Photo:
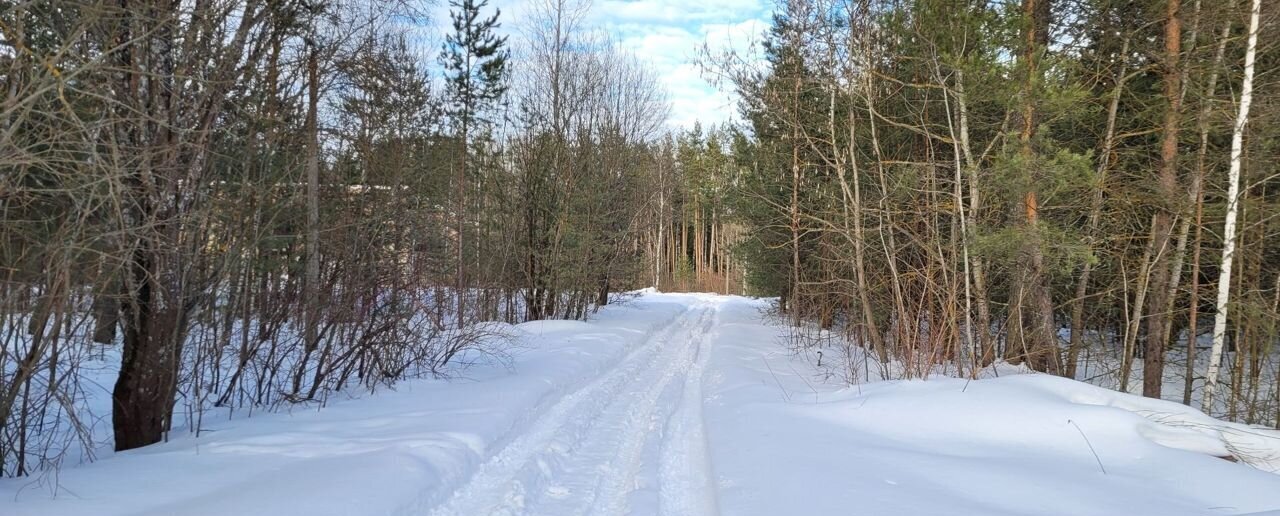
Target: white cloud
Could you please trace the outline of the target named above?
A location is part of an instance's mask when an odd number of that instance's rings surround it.
[[[696,61],[704,45],[716,54],[729,50],[737,52],[749,61],[756,60],[756,44],[767,27],[770,10],[766,0],[597,0],[592,3],[585,25],[604,30],[623,48],[650,65],[668,92],[672,106],[668,127],[675,129],[690,128],[697,121],[704,125],[725,123],[737,118],[737,98],[731,94],[722,91],[705,77]],[[526,0],[491,0],[491,6],[502,9],[503,33],[511,34],[514,41],[529,8]],[[437,25],[442,33],[448,29],[448,1],[441,1],[435,11]]]
[[[602,0],[596,4],[597,12],[608,18],[641,23],[674,25],[703,22],[719,22],[757,16],[765,8],[760,0],[704,0],[698,1],[676,0]]]
[[[667,124],[673,128],[688,128],[699,121],[704,125],[724,123],[736,119],[736,97],[722,91],[705,78],[697,62],[705,45],[714,55],[731,50],[745,56],[754,56],[757,42],[767,27],[768,11],[761,0],[706,0],[696,3],[677,0],[605,0],[595,5],[594,21],[607,30],[623,47],[651,65],[668,91],[672,102],[672,115]]]

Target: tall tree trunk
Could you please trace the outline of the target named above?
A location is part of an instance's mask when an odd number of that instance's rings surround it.
[[[1255,62],[1261,6],[1261,0],[1252,0],[1248,38],[1245,59],[1245,68],[1238,113],[1233,130],[1229,175],[1228,201],[1224,232],[1224,247],[1219,279],[1211,354],[1202,401],[1202,410],[1209,414],[1213,408],[1213,401],[1218,385],[1219,370],[1225,342],[1233,259],[1235,254],[1236,224],[1239,210],[1240,180],[1243,156],[1243,141],[1252,99]]]
[[[462,118],[460,137],[460,162],[457,175],[457,197],[455,207],[457,249],[456,250],[456,275],[455,279],[456,315],[456,323],[458,328],[462,328],[465,322],[466,292],[467,283],[465,277],[465,215],[467,211],[466,198],[467,191],[466,184],[469,148],[468,139],[469,114],[464,114]],[[468,104],[464,109],[471,109]]]
[[[1127,393],[1141,323],[1143,307],[1147,306],[1146,301],[1150,287],[1151,265],[1153,259],[1155,239],[1153,234],[1156,228],[1153,224],[1150,229],[1137,277],[1137,290],[1134,295],[1133,305],[1129,309],[1129,317],[1126,324],[1122,351],[1119,390]]]
[[[167,251],[158,249],[152,243],[143,243],[134,251],[129,268],[131,292],[124,306],[125,323],[121,368],[112,392],[112,420],[116,451],[122,451],[160,442],[164,437],[173,407],[173,390],[177,382],[177,359],[181,356],[186,330],[186,309],[181,299],[181,288],[167,289],[160,279],[172,277],[166,270]]]
[[[686,271],[684,269],[686,265],[692,268],[689,250],[689,230],[688,213],[689,209],[688,205],[683,205],[681,211],[681,236],[679,261],[676,263],[677,271],[692,273],[692,270]],[[682,280],[681,288],[685,290],[689,288],[688,282],[689,278],[685,276]]]
[[[135,196],[132,219],[137,225],[132,248],[127,249],[125,276],[124,332],[120,370],[112,391],[112,424],[117,452],[162,441],[174,400],[169,395],[177,377],[176,358],[180,353],[182,329],[177,326],[186,317],[182,309],[180,274],[174,267],[176,249],[175,226],[181,223],[178,212],[166,196],[156,194],[149,184],[157,178],[170,179],[174,148],[144,158],[130,174],[131,194]],[[173,95],[172,58],[172,28],[161,21],[163,12],[142,14],[137,7],[120,1],[126,27],[120,36],[123,42],[139,34],[146,34],[153,46],[133,45],[117,54],[118,65],[123,71],[119,97],[124,101],[156,112],[133,112],[127,109],[121,113],[122,129],[116,139],[133,149],[163,149],[171,143],[172,132],[145,130],[155,128],[155,121],[168,119],[172,114],[161,112],[172,98],[162,101],[152,96],[162,89]]]
[[[665,155],[657,162],[659,200],[657,212],[657,234],[654,246],[653,283],[653,288],[656,290],[660,289],[661,269],[664,254],[665,206],[665,176],[663,167]]]
[[[1232,22],[1229,18],[1223,25],[1214,57],[1209,79],[1202,98],[1197,123],[1199,136],[1197,152],[1196,169],[1192,189],[1194,195],[1195,217],[1195,231],[1192,263],[1188,321],[1188,335],[1186,343],[1186,357],[1183,398],[1183,404],[1191,405],[1195,375],[1195,365],[1197,353],[1198,320],[1200,297],[1200,269],[1203,237],[1204,183],[1207,176],[1207,158],[1209,143],[1210,118],[1212,113],[1212,99],[1216,91],[1216,87],[1230,34]]]
[[[307,60],[308,83],[307,129],[309,137],[306,160],[306,172],[307,188],[306,193],[307,223],[305,287],[307,304],[305,346],[309,351],[314,349],[318,340],[317,332],[318,320],[316,297],[318,293],[320,268],[319,253],[319,155],[318,103],[319,99],[318,51],[314,47],[309,49]]]
[[[1160,398],[1164,368],[1165,347],[1167,343],[1166,326],[1171,266],[1169,243],[1172,237],[1174,216],[1182,212],[1177,183],[1178,179],[1177,165],[1179,128],[1181,111],[1181,73],[1180,69],[1181,39],[1180,0],[1166,0],[1165,51],[1163,67],[1164,94],[1167,104],[1162,131],[1161,168],[1158,179],[1158,190],[1164,203],[1153,217],[1151,284],[1147,317],[1147,332],[1143,357],[1143,396]]]
[[[1183,399],[1184,405],[1191,405],[1195,372],[1195,365],[1197,353],[1197,342],[1200,295],[1200,275],[1203,234],[1203,212],[1204,194],[1201,190],[1196,198],[1195,221],[1195,239],[1193,247],[1190,294],[1189,292],[1188,334],[1186,345],[1186,356]]]
[[[297,396],[301,391],[303,377],[309,361],[319,342],[319,309],[321,304],[318,298],[320,269],[319,252],[319,155],[318,98],[319,94],[318,51],[312,42],[308,40],[307,72],[308,78],[308,103],[306,121],[308,136],[306,163],[306,200],[307,218],[305,250],[306,256],[303,305],[304,309],[304,354],[293,378],[292,393]]]
[[[1024,358],[1033,369],[1057,375],[1060,369],[1051,295],[1044,272],[1044,258],[1039,235],[1039,206],[1034,178],[1028,169],[1022,179],[1025,190],[1021,205],[1026,236],[1020,270],[1015,273],[1013,292],[1010,302],[1010,321],[1016,331],[1012,335],[1021,336],[1024,342],[1010,342],[1014,358]],[[1023,0],[1025,77],[1023,87],[1022,126],[1019,138],[1024,167],[1037,159],[1033,143],[1037,123],[1036,92],[1040,80],[1039,57],[1048,44],[1048,20],[1051,10],[1049,0]]]
[[[794,81],[792,119],[792,156],[791,169],[792,177],[790,207],[789,206],[792,257],[791,298],[792,323],[796,326],[801,324],[800,277],[800,224],[799,197],[801,174],[799,131],[800,118],[799,113],[799,96],[802,82],[802,78],[796,77]]]
[[[958,110],[959,134],[969,182],[969,197],[968,216],[965,222],[967,229],[967,239],[977,236],[977,220],[982,206],[981,201],[979,179],[979,165],[974,158],[970,139],[969,126],[968,100],[965,91],[963,70],[957,70],[956,93]],[[985,272],[985,262],[981,256],[974,253],[971,258],[971,270],[973,281],[973,294],[977,307],[976,331],[980,355],[977,363],[981,368],[994,362],[996,355],[995,342],[991,334],[991,320]]]
[[[114,272],[107,272],[104,266],[99,268],[99,272],[107,278],[93,289],[92,311],[94,319],[93,340],[98,343],[107,344],[114,342],[117,332],[120,308],[118,300],[118,287]]]
[[[950,237],[953,244],[952,260],[955,261],[955,243],[959,243],[960,274],[964,295],[963,336],[965,347],[963,352],[967,357],[962,357],[962,353],[956,353],[954,357],[958,375],[963,375],[964,358],[967,358],[972,367],[970,376],[975,377],[980,369],[978,345],[975,339],[973,325],[973,299],[971,257],[969,246],[968,219],[964,209],[963,192],[964,164],[961,147],[966,143],[967,137],[961,137],[957,134],[956,113],[950,104],[951,93],[944,88],[943,93],[944,106],[946,110],[949,135],[952,140],[953,183],[951,194],[955,212],[952,220]],[[940,83],[946,84],[946,80],[942,75],[936,56],[934,60],[937,79]],[[963,80],[962,72],[956,71],[956,83]],[[963,92],[963,86],[957,85],[956,91]],[[957,285],[952,284],[951,288],[956,289]]]

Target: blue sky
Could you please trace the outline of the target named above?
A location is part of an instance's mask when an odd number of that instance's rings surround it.
[[[671,126],[687,128],[700,119],[704,124],[725,122],[737,111],[734,99],[705,80],[697,65],[691,61],[704,42],[714,49],[731,48],[747,52],[767,26],[771,6],[764,0],[712,0],[692,1],[670,0],[598,0],[593,6],[593,13],[598,24],[620,41],[623,47],[653,65],[668,90],[672,104]]]
[[[651,65],[668,92],[672,106],[668,125],[674,129],[691,127],[696,120],[706,125],[722,123],[733,118],[736,112],[735,100],[705,79],[694,59],[704,42],[716,51],[730,48],[749,53],[768,25],[771,8],[770,0],[596,0],[591,2],[586,24],[605,30],[625,49]],[[524,0],[490,0],[491,5],[501,8],[505,32],[514,32],[525,6]],[[437,10],[437,24],[443,31],[448,25],[448,1],[440,0]]]

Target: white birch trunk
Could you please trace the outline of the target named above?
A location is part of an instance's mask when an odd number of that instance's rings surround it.
[[[1248,40],[1245,58],[1245,68],[1238,114],[1233,131],[1229,173],[1228,205],[1224,230],[1224,248],[1219,281],[1210,360],[1202,402],[1202,410],[1207,413],[1212,410],[1226,336],[1227,312],[1230,299],[1230,284],[1235,251],[1236,221],[1239,209],[1238,203],[1242,162],[1244,132],[1252,99],[1252,87],[1261,4],[1261,0],[1252,0]]]

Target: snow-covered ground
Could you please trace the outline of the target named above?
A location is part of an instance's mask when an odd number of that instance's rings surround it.
[[[0,515],[229,514],[405,515],[824,515],[828,514],[895,515],[1196,515],[1280,513],[1280,435],[1275,432],[1222,423],[1174,403],[1148,400],[1045,375],[1017,375],[969,382],[944,378],[844,386],[786,351],[784,329],[765,318],[766,302],[710,295],[646,294],[622,306],[607,307],[589,323],[556,321],[518,324],[511,363],[475,366],[450,381],[412,381],[376,395],[330,403],[325,409],[204,421],[202,434],[112,456],[41,477],[0,480]]]

